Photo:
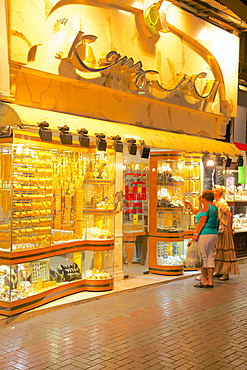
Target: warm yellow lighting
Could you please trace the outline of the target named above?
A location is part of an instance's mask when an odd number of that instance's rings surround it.
[[[197,37],[198,40],[206,41],[205,42],[209,40],[212,35],[213,34],[209,31],[208,30],[208,29],[204,27],[199,33]]]
[[[137,1],[135,1],[132,6],[132,7],[142,10],[143,8],[142,4]]]
[[[171,2],[169,1],[163,1],[160,8],[160,11],[164,11],[162,12],[167,13],[168,9],[171,4]]]
[[[22,153],[22,145],[17,145],[16,152],[16,154],[21,155]]]
[[[128,11],[121,9],[118,10],[120,11],[118,12],[123,13],[129,16],[130,15],[132,14]]]
[[[214,161],[212,160],[208,160],[206,164],[207,166],[212,167],[214,166]]]

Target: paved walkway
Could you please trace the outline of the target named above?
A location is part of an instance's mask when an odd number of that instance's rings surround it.
[[[174,280],[167,284],[155,285],[119,294],[107,295],[103,298],[67,307],[20,321],[13,321],[1,326],[0,343],[0,370],[48,370],[63,369],[69,370],[82,369],[124,369],[146,369],[150,370],[169,369],[193,370],[202,369],[222,370],[229,369],[247,370],[247,264],[240,265],[241,275],[231,277],[229,281],[221,282],[216,278],[214,289],[202,289],[194,288],[194,277]]]

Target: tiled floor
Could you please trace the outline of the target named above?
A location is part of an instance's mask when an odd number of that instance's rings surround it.
[[[171,279],[168,285],[151,275],[128,279],[122,283],[127,285],[133,281],[146,277],[154,279],[151,286],[143,285],[141,289],[128,289],[122,294],[110,294],[101,299],[95,299],[48,312],[32,317],[25,316],[25,320],[14,320],[1,326],[0,343],[0,370],[49,370],[64,369],[68,370],[83,369],[124,369],[139,369],[158,370],[162,369],[196,370],[202,369],[221,370],[230,369],[247,370],[247,324],[246,320],[247,298],[247,264],[240,265],[241,275],[231,276],[229,281],[222,282],[216,279],[214,289],[202,289],[194,288],[194,277]]]

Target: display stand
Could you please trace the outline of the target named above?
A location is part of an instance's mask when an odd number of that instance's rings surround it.
[[[186,154],[178,152],[151,152],[150,163],[150,221],[149,228],[150,232],[149,239],[149,271],[153,273],[167,275],[181,275],[186,267],[186,262],[187,241],[191,238],[194,227],[194,215],[184,207],[184,198],[189,199],[194,206],[198,206],[198,196],[200,193],[200,155]]]
[[[247,201],[228,201],[228,204],[230,208],[231,212],[233,216],[233,228],[235,232],[234,237],[234,241],[236,254],[237,258],[243,257],[247,257],[247,205]]]

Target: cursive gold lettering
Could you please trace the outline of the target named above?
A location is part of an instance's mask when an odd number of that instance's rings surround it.
[[[97,37],[93,35],[86,35],[81,31],[79,31],[73,42],[67,57],[69,59],[73,62],[74,55],[77,61],[76,67],[83,72],[98,72],[102,73],[111,69],[118,69],[124,72],[129,72],[133,79],[129,86],[130,90],[137,89],[137,90],[144,89],[147,83],[147,74],[157,75],[160,73],[155,70],[144,70],[141,60],[135,63],[133,59],[126,56],[123,57],[115,51],[111,51],[99,58],[98,66],[94,67],[89,67],[81,58],[77,50],[78,47],[82,44],[89,44],[96,41]],[[181,72],[177,74],[175,79],[170,83],[159,82],[158,80],[149,80],[152,86],[159,91],[167,92],[171,92],[178,89],[187,91],[196,99],[203,99],[209,101],[213,101],[219,88],[220,82],[215,80],[208,81],[202,89],[202,93],[199,92],[196,85],[198,79],[206,78],[207,73],[203,72],[189,76]],[[64,20],[62,19],[62,23],[64,24]]]

